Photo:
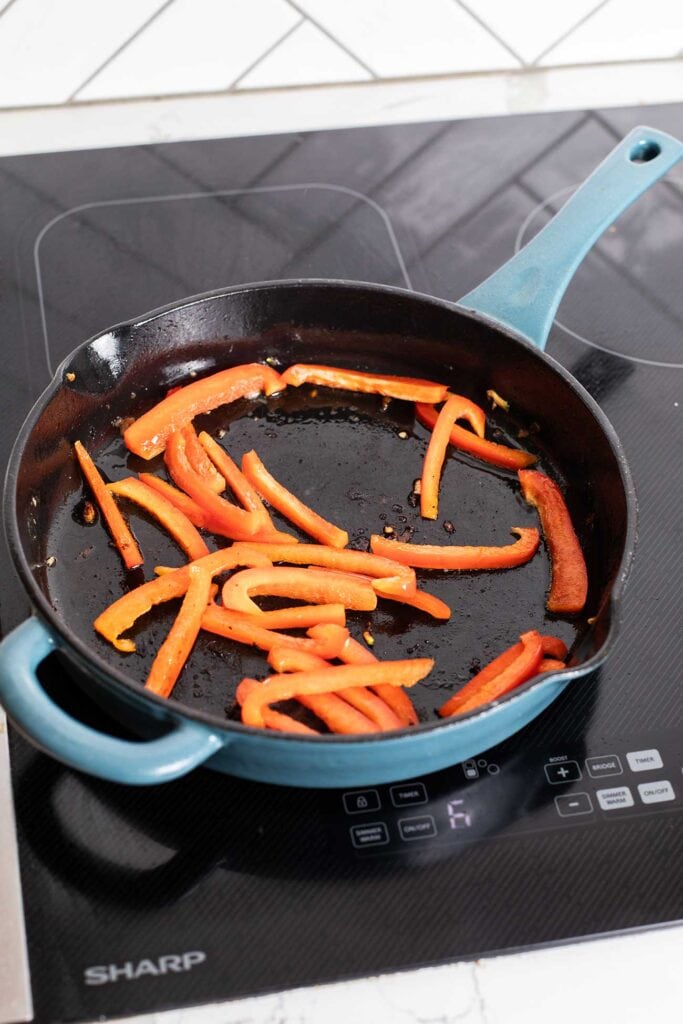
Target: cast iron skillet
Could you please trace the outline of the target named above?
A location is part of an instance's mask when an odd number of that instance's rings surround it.
[[[5,490],[6,525],[15,564],[37,612],[0,645],[0,697],[11,719],[33,743],[72,767],[115,781],[144,785],[180,776],[201,763],[241,777],[282,784],[327,787],[374,784],[420,775],[473,756],[515,732],[546,708],[571,680],[590,672],[606,658],[615,637],[618,605],[635,541],[635,496],[619,441],[597,405],[569,373],[542,352],[557,304],[581,258],[612,220],[683,155],[681,143],[653,129],[639,128],[626,137],[550,224],[524,250],[457,305],[393,288],[345,282],[287,281],[241,286],[192,298],[106,331],[74,350],[27,418],[11,456]],[[110,477],[158,467],[127,455],[120,439],[120,419],[147,410],[172,384],[227,366],[266,359],[283,367],[294,362],[316,362],[439,380],[481,402],[488,387],[511,399],[515,415],[496,420],[503,443],[515,443],[520,429],[545,470],[563,483],[587,558],[590,586],[586,615],[573,621],[543,622],[548,569],[543,556],[512,572],[433,575],[426,587],[454,606],[454,620],[446,626],[386,603],[372,618],[381,658],[434,654],[438,668],[413,694],[422,720],[417,728],[373,737],[298,737],[247,728],[232,718],[234,685],[245,674],[263,673],[263,659],[203,635],[173,699],[165,702],[144,691],[142,680],[175,609],[161,608],[138,628],[139,654],[124,658],[93,634],[91,620],[129,585],[101,527],[89,531],[73,519],[83,490],[72,456],[72,441],[81,437]],[[419,469],[427,435],[413,420],[411,407],[395,401],[382,411],[379,399],[290,388],[281,399],[241,404],[206,418],[206,428],[225,431],[233,455],[255,446],[283,482],[348,529],[355,547],[384,525],[415,526],[414,540],[432,544],[449,541],[440,524],[424,524],[406,500]],[[573,643],[568,669],[531,681],[496,704],[453,720],[438,720],[433,711],[471,673],[473,658],[487,660],[533,626],[557,633]],[[456,524],[455,543],[507,544],[510,527],[536,521],[521,499],[513,476],[454,454],[445,471],[441,503]],[[41,686],[35,670],[56,647],[92,697],[146,740],[138,743],[99,733],[64,712]],[[135,518],[147,565],[178,564],[178,554],[148,522]],[[366,621],[356,615],[355,634]]]

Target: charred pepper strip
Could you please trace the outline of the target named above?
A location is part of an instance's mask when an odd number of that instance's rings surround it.
[[[189,566],[186,565],[153,579],[130,591],[107,607],[94,622],[94,629],[121,652],[132,652],[136,649],[133,640],[121,638],[121,634],[133,626],[136,620],[156,605],[182,596],[186,593],[189,581]],[[257,566],[266,566],[270,563],[266,555],[254,550],[238,552],[233,548],[225,548],[208,555],[194,563],[206,567],[212,577],[240,565]]]
[[[499,698],[536,674],[542,659],[542,638],[538,632],[530,631],[521,636],[522,651],[509,664],[496,674],[492,676],[484,670],[473,678],[457,693],[446,702],[438,711],[440,717],[449,717],[465,713]]]
[[[334,693],[355,685],[374,685],[384,682],[398,686],[411,686],[425,677],[435,665],[432,659],[407,659],[360,666],[349,665],[333,666],[323,670],[272,676],[265,680],[260,689],[250,692],[244,701],[242,717],[246,724],[259,727],[263,726],[262,708],[279,701],[317,693]]]
[[[309,695],[302,695],[296,699],[320,718],[332,732],[343,734],[371,733],[379,731],[379,725],[342,696],[350,692],[346,690],[338,694],[324,693]],[[290,648],[273,648],[268,654],[268,661],[278,674],[294,672],[319,670],[332,667],[325,660],[308,652]]]
[[[411,700],[407,693],[403,689],[384,683],[380,683],[372,686],[373,691],[395,712],[404,726],[418,724],[418,717]],[[364,665],[377,663],[378,659],[365,647],[356,640],[350,636],[345,643],[338,659],[347,664]]]
[[[416,579],[414,570],[389,559],[365,552],[348,549],[333,548],[323,545],[300,544],[295,547],[285,544],[258,543],[255,547],[264,552],[272,562],[284,562],[301,565],[311,565],[338,570],[343,572],[360,573],[381,582],[382,593],[415,593]]]
[[[251,624],[240,615],[226,608],[215,605],[209,605],[202,618],[202,628],[207,631],[246,645],[255,646],[262,650],[269,650],[275,646],[288,646],[317,654],[326,660],[337,656],[349,631],[343,629],[336,633],[317,638],[292,636]]]
[[[372,611],[377,605],[377,596],[368,581],[354,578],[341,579],[339,574],[330,574],[310,569],[277,566],[265,569],[248,570],[237,573],[228,579],[223,588],[222,596],[224,607],[258,616],[260,610],[250,596],[264,595],[292,598],[319,604],[340,603],[352,610]],[[250,557],[245,549],[244,558]]]
[[[437,417],[424,460],[421,480],[420,497],[420,507],[422,518],[437,519],[440,478],[452,428],[458,419],[467,418],[471,423],[474,418],[473,427],[481,429],[479,436],[483,438],[483,429],[485,422],[485,413],[479,408],[480,417],[474,417],[472,409],[474,403],[460,395],[449,395]]]
[[[190,423],[182,429],[185,440],[187,458],[194,471],[201,477],[214,493],[220,494],[226,489],[226,481],[208,456],[196,433],[194,426]]]
[[[348,543],[348,533],[327,521],[307,506],[275,479],[268,471],[254,450],[244,454],[242,461],[242,470],[252,484],[265,499],[288,519],[322,544],[329,545],[335,548],[344,548]]]
[[[449,439],[452,446],[482,460],[501,468],[516,470],[532,465],[536,460],[536,456],[520,449],[515,449],[490,441],[454,424],[451,428]],[[434,428],[439,414],[431,405],[423,403],[416,403],[416,415],[419,421],[430,430]]]
[[[253,535],[267,528],[269,522],[268,517],[258,512],[248,511],[233,505],[212,491],[203,479],[193,469],[187,457],[185,435],[179,431],[168,436],[165,459],[170,474],[177,485],[194,499],[207,512],[209,529],[211,523],[216,523],[227,536],[244,535]]]
[[[89,486],[127,569],[132,569],[142,565],[144,560],[136,541],[88,452],[80,441],[76,441],[73,446],[82,473]]]
[[[158,650],[145,684],[146,688],[163,697],[169,697],[194,645],[199,632],[203,614],[209,602],[212,583],[212,576],[206,566],[196,563],[188,566],[188,587],[179,612],[166,639]]]
[[[580,612],[585,607],[588,585],[588,576],[585,560],[565,502],[559,487],[546,475],[537,471],[522,470],[518,474],[523,494],[528,502],[537,508],[551,561],[551,585],[546,604],[548,610],[557,614],[571,614]]]
[[[137,504],[155,517],[174,539],[192,561],[210,553],[209,549],[193,524],[181,511],[158,492],[140,480],[130,477],[108,485],[108,490],[116,496],[125,498]]]
[[[459,546],[442,546],[420,545],[389,540],[379,535],[371,535],[371,550],[376,553],[415,567],[431,569],[476,570],[487,570],[511,568],[523,564],[532,558],[539,546],[539,531],[535,528],[514,527],[510,530],[520,538],[513,544],[497,547]]]
[[[192,382],[174,391],[131,424],[124,432],[124,441],[129,450],[145,459],[150,459],[163,452],[169,435],[180,430],[200,414],[209,412],[222,405],[231,403],[241,398],[251,398],[263,393],[268,396],[284,389],[284,384],[279,374],[266,365],[252,363],[233,367]]]
[[[285,384],[297,387],[305,383],[357,392],[378,394],[391,398],[430,403],[442,402],[447,391],[447,386],[424,380],[390,375],[378,374],[313,364],[296,364],[289,367],[282,375],[282,379]]]

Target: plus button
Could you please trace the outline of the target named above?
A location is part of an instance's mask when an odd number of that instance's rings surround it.
[[[581,770],[577,761],[571,760],[554,763],[549,763],[544,766],[544,770],[548,782],[553,785],[566,784],[580,780],[582,776]]]

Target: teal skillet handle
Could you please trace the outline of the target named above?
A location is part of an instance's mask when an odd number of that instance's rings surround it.
[[[524,248],[481,284],[458,300],[458,305],[481,314],[522,335],[543,350],[558,306],[572,277],[585,255],[610,224],[647,189],[667,173],[683,156],[683,144],[668,134],[646,127],[637,127],[630,132],[592,173],[555,216]]]
[[[36,677],[36,668],[58,646],[55,638],[36,617],[24,622],[5,638],[0,646],[0,702],[15,725],[33,744],[67,765],[106,780],[135,785],[149,785],[164,782],[184,775],[216,753],[225,742],[203,725],[186,721],[175,725],[168,734],[150,741],[130,741],[105,735],[72,718],[52,701]]]

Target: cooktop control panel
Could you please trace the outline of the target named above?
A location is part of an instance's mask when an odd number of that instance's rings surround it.
[[[539,752],[525,758],[524,765],[483,757],[473,758],[437,775],[390,785],[354,789],[335,794],[334,826],[339,838],[353,854],[399,854],[437,845],[441,846],[580,824],[602,826],[621,817],[683,810],[683,759],[673,740],[663,745],[660,739],[657,746],[635,742],[625,747],[621,743],[588,753],[576,751]]]

